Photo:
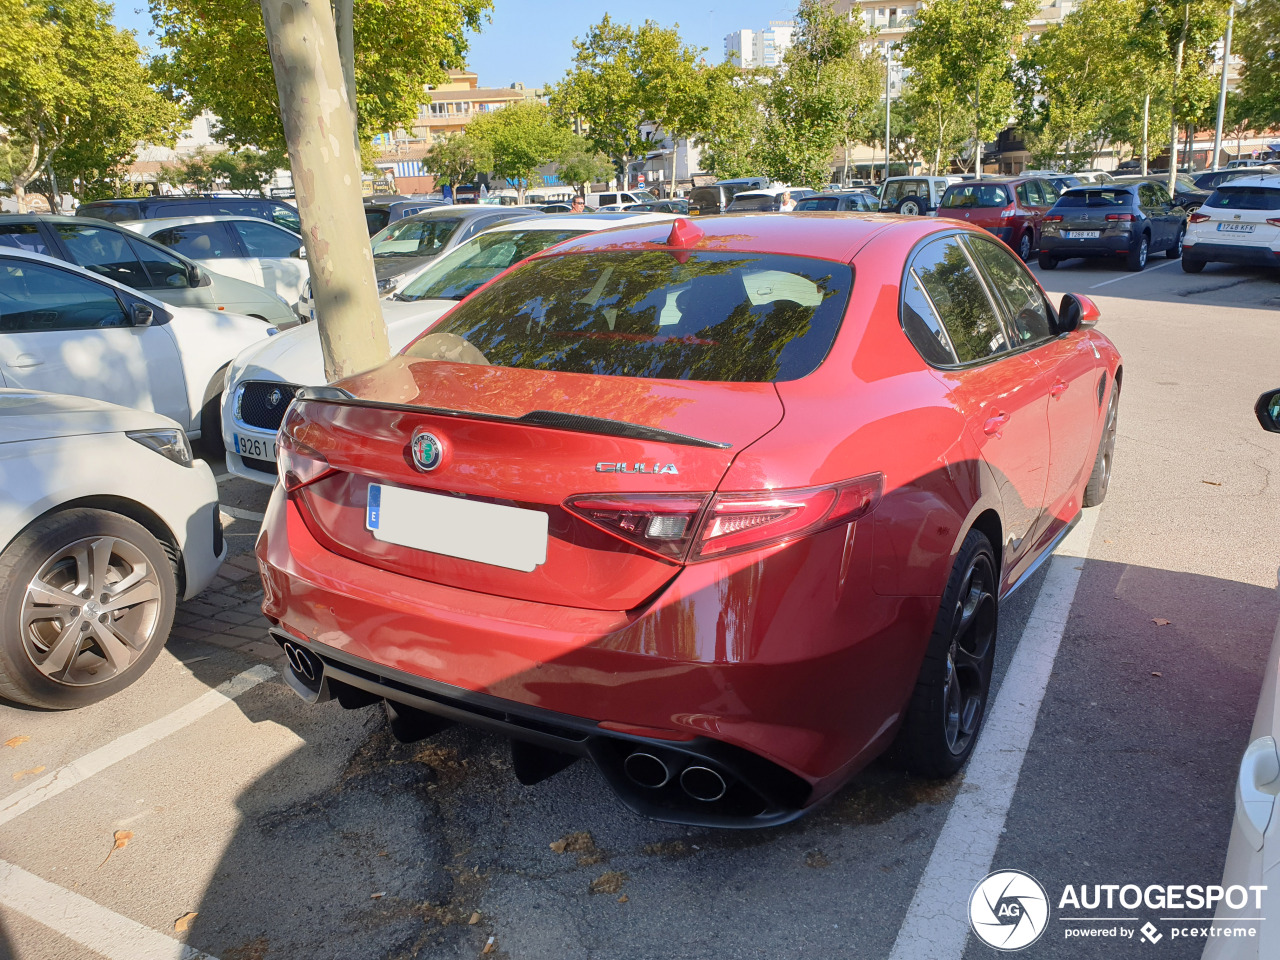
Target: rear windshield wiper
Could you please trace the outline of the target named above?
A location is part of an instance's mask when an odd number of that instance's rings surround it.
[[[561,430],[714,449],[729,449],[733,444],[708,440],[661,429],[609,418],[602,418],[543,410],[537,410],[515,417],[417,405],[385,403],[358,398],[341,388],[330,386],[307,386],[298,390],[294,398],[301,401],[314,400],[338,403],[347,405],[416,412],[432,415],[525,425]]]

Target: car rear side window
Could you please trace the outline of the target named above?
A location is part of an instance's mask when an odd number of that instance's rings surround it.
[[[959,363],[970,363],[990,358],[1009,349],[1006,336],[995,309],[976,270],[956,236],[931,241],[913,257],[912,267],[946,329]]]
[[[47,247],[36,223],[6,223],[0,222],[0,246],[5,246],[29,252],[48,254]]]
[[[299,238],[264,221],[252,220],[240,220],[231,222],[230,226],[238,235],[249,257],[275,259],[290,258],[301,248],[301,242]]]
[[[803,257],[761,254],[649,250],[640,252],[571,254],[530,261],[458,305],[432,332],[406,349],[406,356],[434,357],[443,335],[451,343],[462,337],[494,365],[610,376],[708,381],[761,382],[795,380],[817,369],[832,345],[848,301],[854,277],[848,265]]]
[[[924,291],[918,275],[912,269],[907,275],[904,285],[901,318],[904,331],[909,339],[924,359],[931,364],[945,366],[953,365],[958,362],[941,321]]]
[[[152,240],[195,260],[233,258],[239,257],[240,253],[228,232],[224,223],[212,222],[180,225],[158,231],[150,236]]]
[[[129,321],[112,287],[66,270],[28,261],[0,258],[0,333],[25,333],[129,326]]]
[[[1018,259],[995,243],[975,235],[967,238],[970,248],[984,271],[994,291],[1005,307],[1005,316],[1017,341],[1014,346],[1028,346],[1051,339],[1055,334],[1048,307],[1038,285]]]
[[[1280,188],[1261,186],[1235,186],[1225,185],[1217,188],[1204,205],[1212,209],[1226,209],[1271,211],[1280,210]]]

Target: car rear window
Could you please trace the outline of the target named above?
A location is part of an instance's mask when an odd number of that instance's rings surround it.
[[[824,198],[810,198],[802,200],[796,204],[796,211],[835,211],[839,210],[840,202],[839,198],[831,197]]]
[[[112,222],[140,219],[142,215],[136,203],[101,202],[92,202],[87,204],[82,204],[77,210],[77,216],[92,218]]]
[[[405,349],[408,356],[436,357],[442,334],[447,343],[463,338],[492,365],[611,376],[707,381],[760,382],[795,380],[815,370],[830,349],[848,301],[854,277],[848,265],[803,257],[761,254],[651,250],[642,252],[602,252],[555,256],[526,263],[461,303],[432,332]]]
[[[760,211],[767,211],[776,210],[779,200],[771,195],[741,195],[734,198],[727,207],[726,212]]]
[[[1063,193],[1057,201],[1056,207],[1091,207],[1128,206],[1132,204],[1134,195],[1132,188],[1076,188]]]
[[[1280,187],[1223,185],[1217,188],[1206,202],[1204,206],[1215,209],[1229,209],[1271,211],[1280,209]]]
[[[1005,206],[1011,201],[1005,186],[994,184],[966,184],[961,186],[953,186],[948,189],[942,201],[941,206],[948,209],[961,208],[1000,208]]]

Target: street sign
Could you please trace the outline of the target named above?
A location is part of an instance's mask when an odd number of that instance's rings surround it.
[[[641,187],[645,186],[646,181],[644,173],[639,173],[636,179],[637,185]]]

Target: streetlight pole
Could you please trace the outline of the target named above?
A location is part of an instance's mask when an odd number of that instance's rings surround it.
[[[1212,163],[1212,171],[1219,171],[1228,83],[1229,62],[1231,49],[1234,16],[1235,0],[1231,0],[1229,8],[1229,16],[1224,39],[1222,71],[1219,96]]]
[[[890,145],[891,123],[891,82],[892,60],[892,44],[886,44],[886,85],[885,89],[886,99],[885,124],[885,164],[884,179],[886,182],[890,175]]]

